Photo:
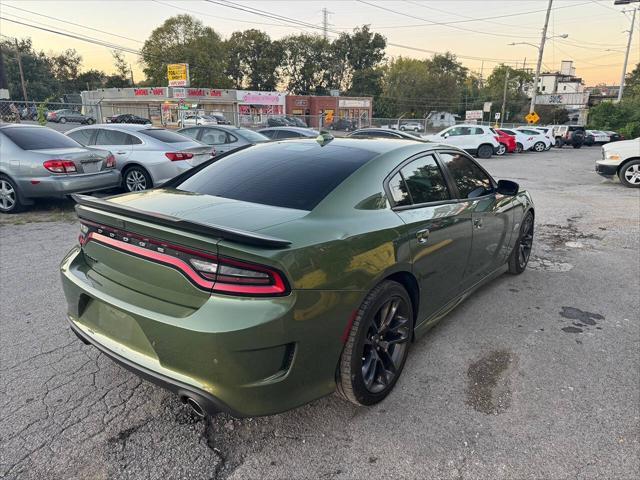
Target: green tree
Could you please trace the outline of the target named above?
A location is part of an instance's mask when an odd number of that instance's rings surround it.
[[[623,98],[640,97],[640,63],[638,63],[632,72],[626,75],[625,80],[625,88],[623,92]]]
[[[569,114],[564,106],[546,105],[536,105],[536,112],[540,117],[539,124],[563,124],[569,121]]]
[[[287,36],[279,42],[283,57],[281,72],[289,92],[295,94],[327,94],[327,71],[331,60],[329,54],[329,43],[322,36],[306,34]]]
[[[423,60],[401,57],[391,62],[385,70],[383,85],[383,94],[379,97],[384,103],[384,107],[391,116],[397,116],[404,113],[407,117],[423,118],[432,110],[443,110],[455,112],[459,108],[463,94],[468,89],[477,88],[477,81],[469,80],[467,69],[460,64],[454,55],[447,53],[442,55],[438,54],[429,59]]]
[[[225,44],[214,30],[190,15],[182,14],[167,19],[161,26],[154,29],[142,48],[142,60],[145,66],[143,70],[148,79],[155,85],[167,85],[167,65],[173,63],[188,63],[190,68],[191,85],[195,87],[210,87],[215,86],[221,88],[229,87],[231,83],[225,72],[226,58]]]
[[[381,94],[382,73],[381,64],[385,56],[386,40],[381,34],[370,32],[368,24],[360,28],[355,28],[349,39],[349,47],[346,55],[351,73],[351,84],[348,90],[349,95],[362,96],[369,95],[373,96]]]
[[[234,32],[226,42],[227,60],[226,72],[236,88],[247,88],[255,90],[274,90],[278,83],[277,70],[282,61],[282,52],[279,42],[273,42],[265,32],[254,29],[244,31]]]
[[[31,40],[27,38],[18,40],[18,51],[20,52],[29,100],[42,100],[50,96],[60,94],[60,85],[53,73],[51,60],[43,51],[37,52],[33,49]],[[3,52],[10,95],[12,99],[24,100],[22,90],[14,41],[6,40],[1,42]]]
[[[103,71],[92,69],[87,71],[80,73],[77,78],[76,82],[80,89],[81,90],[92,90],[104,87],[107,77]]]
[[[78,52],[74,49],[67,49],[60,53],[53,55],[50,59],[52,67],[52,71],[60,86],[58,95],[69,93],[79,92],[82,88],[77,82],[82,62],[82,58]]]
[[[376,115],[395,117],[403,113],[410,112],[421,117],[426,113],[427,107],[424,99],[425,93],[429,88],[427,63],[423,60],[408,58],[401,56],[390,62],[383,77],[383,94],[379,97],[380,107],[376,106]]]
[[[524,121],[524,117],[528,112],[529,99],[523,90],[525,84],[532,81],[532,76],[527,72],[513,68],[503,64],[500,64],[493,69],[481,91],[481,96],[482,100],[493,102],[494,108],[498,108],[502,105],[506,75],[509,74],[507,89],[505,112],[505,121]]]

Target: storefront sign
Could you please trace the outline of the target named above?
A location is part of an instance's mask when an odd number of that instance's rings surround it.
[[[482,120],[483,118],[483,110],[472,110],[470,111],[466,111],[465,116],[465,120]]]
[[[307,100],[299,99],[294,101],[294,105],[297,106],[301,107],[305,107],[308,105],[308,101]]]
[[[134,88],[133,91],[136,97],[142,96],[149,97],[167,97],[167,87],[148,87],[146,88]]]
[[[168,82],[169,86],[180,86],[184,87],[189,86],[189,65],[184,63],[180,64],[171,64],[167,65],[167,74]]]
[[[236,91],[238,101],[246,104],[255,105],[284,105],[286,95],[281,93],[275,92],[242,91]]]
[[[338,104],[339,108],[370,108],[370,99],[339,99]]]

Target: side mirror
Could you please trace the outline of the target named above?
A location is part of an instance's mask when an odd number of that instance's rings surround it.
[[[500,194],[508,196],[515,196],[519,191],[519,184],[515,182],[508,180],[498,180],[497,191]]]
[[[448,132],[444,132],[446,133],[442,134],[443,139],[444,138],[448,138],[450,135],[450,133]]]

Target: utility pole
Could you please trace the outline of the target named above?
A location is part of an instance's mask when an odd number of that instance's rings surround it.
[[[506,102],[508,86],[510,70],[508,68],[506,71],[504,87],[503,98],[502,106],[501,111],[501,119],[500,125],[502,126],[505,116]]]
[[[627,69],[628,60],[632,39],[635,23],[635,19],[638,8],[634,8],[633,13],[630,30],[628,32],[628,42],[626,50],[624,63],[621,75],[620,86],[617,100],[618,102],[622,99],[625,82],[626,71]]]
[[[131,82],[131,86],[134,87],[135,87],[135,85],[133,73],[132,68],[130,63],[130,70]]]
[[[328,8],[324,8],[322,9],[323,19],[323,34],[324,40],[328,40],[328,25],[329,27],[328,17],[330,12],[326,9]]]
[[[539,79],[542,62],[545,43],[547,36],[547,32],[549,21],[553,0],[549,0],[548,6],[545,19],[539,50],[537,63],[535,76],[534,81],[529,113],[534,112]]]
[[[16,54],[19,68],[19,72],[21,81],[23,96],[25,102],[29,101],[28,100],[26,86],[24,76],[22,63],[21,58],[21,54],[18,45],[18,41],[16,37],[15,42]]]

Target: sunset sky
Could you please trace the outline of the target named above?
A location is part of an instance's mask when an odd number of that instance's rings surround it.
[[[322,33],[310,27],[296,26],[237,9],[254,8],[321,27],[322,23],[322,8],[329,9],[330,37],[336,32],[367,24],[388,39],[387,56],[429,57],[432,52],[452,51],[471,70],[486,76],[497,63],[534,67],[537,49],[528,45],[508,46],[514,42],[539,42],[548,0],[527,0],[495,1],[471,0],[385,1],[371,0],[313,1],[297,0],[212,2],[189,0],[57,0],[0,0],[0,34],[4,37],[31,37],[36,49],[48,52],[74,48],[83,56],[82,70],[96,68],[111,72],[113,68],[110,48],[12,23],[9,19],[40,27],[109,42],[133,50],[139,50],[151,31],[169,17],[181,13],[191,13],[226,38],[234,31],[255,28],[265,30],[273,39],[302,32]],[[547,42],[542,70],[557,70],[561,60],[574,60],[577,72],[589,86],[597,83],[618,84],[623,61],[631,15],[621,13],[622,7],[613,7],[613,0],[554,0],[548,36],[568,34],[568,39],[552,39]],[[640,61],[640,18],[637,18],[628,70]],[[140,57],[134,53],[125,53],[137,78],[142,79]]]

